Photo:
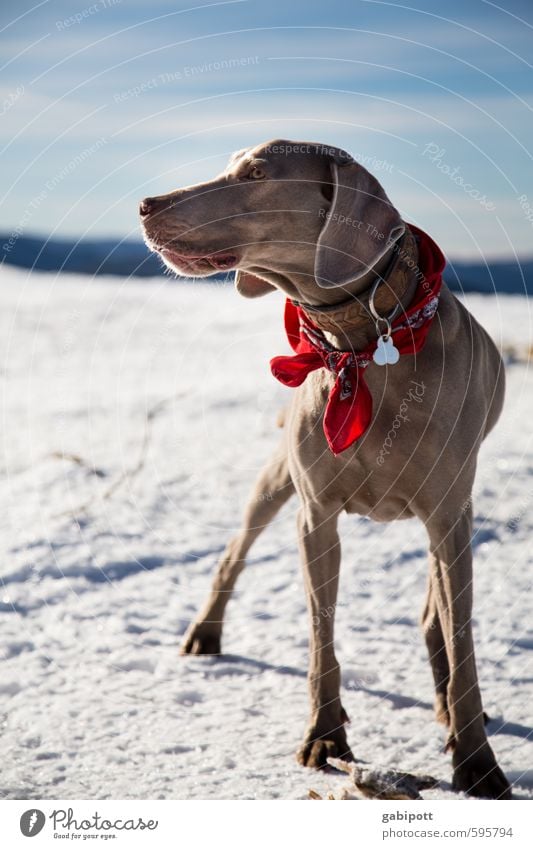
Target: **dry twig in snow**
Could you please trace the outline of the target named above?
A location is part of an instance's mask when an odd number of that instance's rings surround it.
[[[119,487],[123,485],[125,481],[131,480],[141,472],[145,465],[152,433],[152,423],[157,416],[172,403],[182,397],[184,393],[180,392],[173,397],[160,401],[147,411],[145,420],[144,433],[137,462],[131,467],[122,471],[115,481],[102,493],[93,497],[88,501],[76,508],[67,510],[55,515],[54,518],[61,518],[65,516],[75,518],[77,514],[87,513],[97,499],[104,500],[111,498]],[[83,466],[91,468],[90,464],[75,455],[63,455]],[[54,452],[57,456],[60,452]]]
[[[328,795],[327,799],[346,800],[369,799],[392,800],[421,800],[420,790],[428,789],[436,786],[438,782],[431,776],[417,776],[407,773],[391,769],[373,768],[350,763],[337,758],[328,758],[328,764],[338,770],[346,773],[350,776],[351,784],[343,786],[339,796]],[[322,798],[315,790],[309,790],[309,798],[318,799]]]

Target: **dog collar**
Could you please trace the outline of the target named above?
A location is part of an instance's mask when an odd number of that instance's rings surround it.
[[[322,329],[312,321],[304,308],[287,299],[285,310],[285,326],[289,343],[295,352],[294,356],[279,356],[271,359],[271,371],[278,380],[288,386],[295,387],[301,385],[311,371],[325,368],[333,374],[335,379],[326,404],[323,423],[325,435],[331,450],[336,456],[349,447],[367,431],[372,417],[372,398],[364,377],[365,369],[373,362],[380,340],[374,340],[361,351],[340,351],[328,341]],[[389,338],[393,335],[398,355],[415,354],[422,350],[433,319],[437,311],[445,261],[440,249],[427,234],[410,225],[409,230],[418,237],[418,265],[410,269],[418,281],[415,294],[410,305],[390,326]]]
[[[396,243],[394,253],[385,272],[377,278],[367,290],[335,304],[316,306],[292,300],[295,307],[299,307],[307,314],[310,321],[323,331],[335,334],[352,329],[360,329],[366,326],[375,324],[370,307],[371,291],[376,288],[374,305],[380,316],[387,316],[397,304],[406,306],[408,301],[413,297],[417,282],[416,273],[418,266],[418,249],[419,231],[414,226],[407,227],[400,243]]]

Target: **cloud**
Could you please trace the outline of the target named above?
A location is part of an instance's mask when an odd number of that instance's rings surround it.
[[[61,30],[55,23],[83,8],[62,0],[45,5],[10,28],[3,50],[7,61],[48,31],[50,35],[8,66],[2,78],[0,104],[23,84],[24,95],[12,98],[0,121],[0,147],[12,142],[2,161],[4,171],[15,179],[27,170],[11,197],[10,215],[21,214],[33,186],[100,136],[106,139],[105,147],[91,161],[89,172],[80,171],[58,188],[50,202],[57,209],[76,198],[76,190],[104,178],[102,191],[111,201],[145,185],[149,189],[202,179],[222,166],[229,151],[277,135],[340,144],[356,153],[389,160],[395,167],[383,177],[393,193],[413,195],[413,210],[432,215],[427,187],[469,217],[480,213],[465,206],[465,198],[422,158],[423,147],[431,141],[447,149],[446,160],[461,167],[489,198],[509,191],[506,176],[533,196],[533,174],[527,154],[533,99],[531,76],[520,57],[529,49],[530,29],[487,3],[482,8],[452,0],[441,17],[439,4],[424,4],[424,10],[409,10],[397,4],[328,0],[328,4],[260,4],[258,0],[203,9],[187,0],[157,0],[154,6],[128,0]],[[111,228],[131,216],[130,200],[118,201],[118,214],[105,220]],[[93,201],[89,198],[70,223],[91,215]],[[401,171],[421,177],[420,186],[411,188]],[[48,224],[44,206],[34,220]],[[10,9],[14,16],[26,8],[23,1]],[[164,18],[160,17],[189,7],[192,11]],[[516,210],[504,211],[516,224]],[[434,8],[437,17],[422,13]]]

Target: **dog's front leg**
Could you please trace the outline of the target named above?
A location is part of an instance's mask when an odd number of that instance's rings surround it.
[[[472,524],[471,511],[465,511],[455,522],[435,516],[427,524],[431,547],[431,586],[434,594],[449,662],[449,678],[447,688],[447,703],[450,720],[450,733],[447,747],[453,751],[454,788],[479,797],[507,799],[511,797],[509,783],[498,765],[486,737],[482,704],[476,669],[471,621],[473,581],[471,539]]]
[[[354,760],[347,741],[344,725],[348,718],[340,702],[340,668],[334,652],[334,622],[340,563],[340,542],[337,530],[338,510],[325,512],[314,507],[302,506],[298,520],[299,539],[310,620],[310,649],[309,684],[311,704],[311,716],[303,744],[298,753],[298,760],[302,765],[318,768],[326,765],[328,756]]]
[[[294,492],[294,488],[288,468],[286,444],[284,438],[258,476],[244,513],[242,529],[228,544],[219,563],[208,599],[196,620],[191,623],[185,635],[180,654],[219,654],[221,650],[221,639],[225,610],[237,580],[245,565],[245,558],[253,543],[273,519],[281,508]]]

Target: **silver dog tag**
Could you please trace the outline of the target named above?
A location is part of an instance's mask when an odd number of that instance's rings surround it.
[[[391,337],[382,336],[377,339],[377,347],[373,355],[373,361],[378,365],[382,366],[390,364],[391,365],[395,364],[399,361],[400,354],[393,342]]]

